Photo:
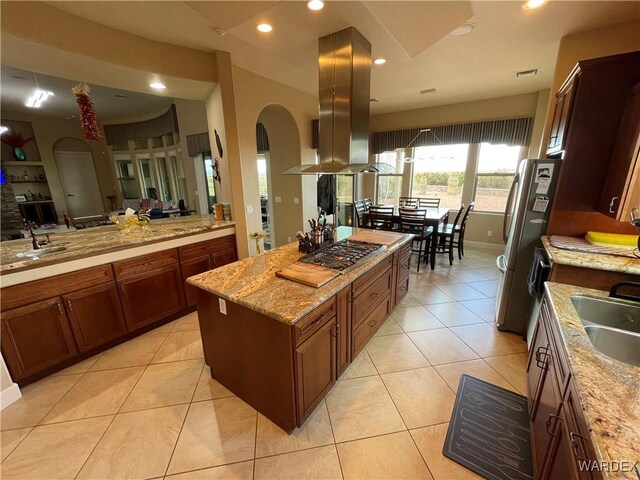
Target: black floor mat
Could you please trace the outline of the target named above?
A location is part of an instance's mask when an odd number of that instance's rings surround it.
[[[467,375],[462,374],[442,454],[487,479],[506,480],[504,479],[525,480],[533,478],[527,399],[520,395]]]

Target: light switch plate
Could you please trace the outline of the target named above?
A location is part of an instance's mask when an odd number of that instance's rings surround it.
[[[224,299],[220,298],[219,299],[219,309],[222,314],[227,315],[226,302]]]
[[[247,214],[253,214],[253,206],[251,205],[247,205],[246,208]]]
[[[282,202],[282,198],[280,196],[276,196],[274,197],[275,203],[280,203]]]
[[[293,202],[294,204],[298,204],[300,203],[300,199],[298,197],[294,197]]]

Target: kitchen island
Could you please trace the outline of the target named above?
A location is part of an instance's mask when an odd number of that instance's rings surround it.
[[[30,239],[3,242],[0,271],[1,293],[0,297],[2,354],[14,381],[23,385],[68,366],[193,310],[195,303],[195,289],[185,283],[186,277],[237,261],[234,222],[217,222],[207,215],[171,219],[153,220],[147,227],[119,230],[113,225],[51,235],[51,246],[65,249],[34,257],[23,255],[33,252]]]
[[[395,243],[384,248],[319,288],[315,288],[277,277],[277,271],[297,261],[303,254],[299,253],[297,243],[293,243],[188,279],[188,283],[197,287],[197,306],[206,364],[211,367],[212,377],[288,432],[302,425],[351,362],[378,330],[386,318],[408,292],[411,235],[384,233],[396,236]],[[346,238],[359,230],[340,226],[339,237]]]

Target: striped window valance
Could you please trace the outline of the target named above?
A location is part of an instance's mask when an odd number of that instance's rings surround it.
[[[149,120],[138,122],[124,124],[108,125],[104,125],[105,140],[108,145],[113,145],[131,140],[144,140],[174,132],[179,132],[175,105],[172,104],[168,111],[160,116]]]
[[[269,151],[269,142],[267,133],[265,128],[262,123],[256,123],[256,131],[257,151],[260,153]]]
[[[438,138],[444,144],[480,143],[505,144],[512,146],[528,146],[530,142],[533,119],[532,117],[449,125],[420,127],[409,129],[371,133],[370,154],[377,154],[387,151],[391,151],[397,148],[406,148],[411,141],[424,128],[431,128],[432,132],[423,133],[412,143],[412,147],[439,145]]]
[[[188,156],[191,157],[195,157],[205,152],[211,152],[210,140],[208,131],[203,133],[195,134],[186,136]]]

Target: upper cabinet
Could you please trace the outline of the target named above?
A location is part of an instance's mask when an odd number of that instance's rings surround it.
[[[599,211],[616,219],[625,222],[630,220],[630,214],[632,207],[640,205],[640,162],[639,158],[640,148],[640,75],[633,78],[630,83],[628,97],[614,153],[600,200]]]
[[[569,78],[565,82],[559,91],[556,95],[556,100],[554,109],[553,122],[551,128],[549,142],[547,148],[547,155],[554,155],[564,150],[564,146],[565,132],[567,131],[570,117],[570,113],[575,87],[578,81],[580,70],[575,70]]]

